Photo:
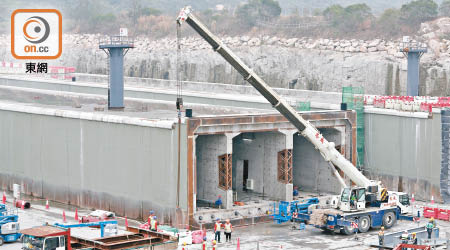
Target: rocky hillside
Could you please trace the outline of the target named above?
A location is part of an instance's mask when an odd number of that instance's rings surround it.
[[[389,41],[378,39],[369,41],[359,40],[345,40],[294,38],[289,39],[265,36],[255,37],[243,36],[239,37],[224,37],[223,42],[228,46],[272,86],[289,88],[330,91],[340,91],[343,86],[363,86],[368,94],[403,95],[406,91],[406,59],[399,49],[400,40]],[[421,95],[450,95],[450,88],[447,73],[450,68],[450,18],[442,18],[430,23],[422,24],[421,35],[415,39],[425,42],[430,51],[422,57],[420,72],[421,84],[420,89]],[[199,37],[185,37],[181,41],[182,49],[180,54],[182,75],[184,80],[215,82],[234,84],[246,84],[241,76],[234,70]],[[176,39],[150,40],[144,37],[138,37],[135,41],[135,48],[127,53],[125,63],[125,71],[127,76],[174,79],[176,74]],[[82,35],[71,34],[64,36],[63,56],[57,61],[48,63],[76,67],[78,72],[89,73],[106,73],[106,54],[97,47],[102,36],[90,34]],[[11,61],[8,36],[1,36],[0,41],[0,60]]]

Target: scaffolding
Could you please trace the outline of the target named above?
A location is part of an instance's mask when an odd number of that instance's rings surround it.
[[[346,103],[348,109],[355,110],[357,115],[357,122],[356,126],[357,130],[356,140],[357,156],[357,167],[360,168],[364,165],[364,149],[365,145],[364,126],[364,87],[343,87],[342,92],[342,103]]]

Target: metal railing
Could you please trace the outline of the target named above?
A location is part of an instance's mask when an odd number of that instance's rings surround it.
[[[401,51],[425,51],[427,50],[427,46],[425,43],[417,42],[401,42],[399,45],[400,52]]]
[[[133,37],[125,36],[111,36],[108,38],[104,38],[99,41],[99,45],[129,45],[134,46],[134,39]]]

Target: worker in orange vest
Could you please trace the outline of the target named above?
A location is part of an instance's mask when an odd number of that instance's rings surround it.
[[[151,220],[151,225],[149,226],[151,226],[150,230],[153,231],[157,231],[157,223],[158,225],[157,221],[157,217],[155,216],[154,215],[152,222]]]
[[[202,246],[202,250],[207,250],[207,239],[205,236],[203,239]]]

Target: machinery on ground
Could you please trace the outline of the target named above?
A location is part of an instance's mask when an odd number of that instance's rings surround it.
[[[99,227],[100,229],[100,236],[101,238],[105,237],[105,229],[111,231],[115,231],[115,233],[108,232],[106,236],[117,235],[117,221],[115,220],[111,220],[107,221],[102,221],[89,223],[71,224],[65,224],[55,223],[55,226],[62,228],[72,228],[91,227]]]
[[[82,223],[97,222],[101,221],[116,220],[116,217],[114,213],[109,211],[101,210],[96,210],[87,215],[82,217],[81,220]]]
[[[357,221],[369,225],[367,229],[381,225],[388,227],[393,226],[401,213],[411,213],[408,195],[404,193],[394,192],[388,192],[386,188],[382,185],[380,181],[370,180],[363,175],[358,169],[337,150],[333,142],[328,142],[316,128],[295,111],[296,110],[283,99],[246,65],[224,44],[193,14],[190,5],[181,10],[177,18],[178,29],[183,22],[187,23],[207,42],[212,46],[213,50],[217,52],[234,68],[276,109],[294,126],[298,129],[299,133],[312,143],[322,156],[329,164],[334,174],[341,184],[343,188],[341,195],[333,198],[328,202],[331,209],[324,211],[320,211],[320,215],[321,225],[326,225],[332,218],[336,224],[337,215],[343,216],[342,220],[346,223],[335,228],[347,233],[350,230],[345,230],[346,224]],[[348,187],[336,168],[340,169],[356,186]],[[360,228],[361,233],[365,230]],[[382,219],[381,224],[379,217]]]
[[[21,236],[19,232],[20,228],[19,224],[18,219],[17,209],[8,209],[7,205],[1,204],[0,205],[0,246],[4,244],[6,242],[14,242],[18,240]]]
[[[27,229],[20,231],[23,235],[22,240],[22,250],[42,250],[46,249],[61,250],[72,250],[71,241],[70,229],[67,229],[54,226],[41,226]]]
[[[319,203],[319,199],[315,197],[313,198],[308,198],[304,200],[298,200],[290,202],[282,201],[281,200],[278,204],[278,213],[276,213],[276,207],[275,209],[276,204],[274,204],[274,210],[272,214],[273,214],[274,221],[278,224],[282,224],[282,223],[295,220],[298,216],[300,214],[307,214],[309,213],[309,209],[311,206]]]

